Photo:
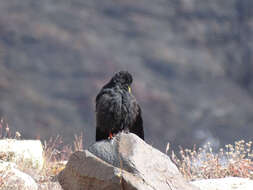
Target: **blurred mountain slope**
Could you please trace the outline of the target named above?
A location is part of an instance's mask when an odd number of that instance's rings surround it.
[[[126,69],[134,74],[134,84],[133,91],[143,108],[143,113],[146,135],[148,142],[163,150],[169,140],[173,146],[182,145],[188,146],[209,142],[225,144],[240,138],[252,139],[253,129],[253,82],[253,60],[252,56],[253,48],[253,3],[249,0],[205,0],[160,0],[156,1],[148,0],[133,1],[129,0],[109,0],[105,1],[93,0],[46,0],[42,1],[24,0],[0,1],[0,115],[6,117],[11,126],[18,130],[26,137],[34,137],[38,136],[43,139],[59,133],[64,136],[65,142],[71,142],[75,133],[84,132],[86,145],[93,143],[95,134],[94,98],[103,84],[110,78],[115,71]]]

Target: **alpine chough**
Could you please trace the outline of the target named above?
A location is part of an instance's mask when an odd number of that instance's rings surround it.
[[[126,71],[120,71],[114,75],[108,83],[104,85],[96,97],[96,142],[105,139],[110,139],[116,134],[121,131],[129,132],[133,133],[137,135],[144,140],[143,122],[141,114],[141,109],[135,98],[131,92],[131,86],[133,79],[130,73]]]

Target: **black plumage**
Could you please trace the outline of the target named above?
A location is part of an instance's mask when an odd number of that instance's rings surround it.
[[[141,109],[135,98],[131,93],[131,89],[130,87],[133,81],[133,79],[130,73],[126,71],[121,71],[116,73],[108,83],[103,86],[96,98],[96,141],[110,138],[114,135],[121,131],[130,132],[134,133],[144,140],[143,123],[141,113]]]

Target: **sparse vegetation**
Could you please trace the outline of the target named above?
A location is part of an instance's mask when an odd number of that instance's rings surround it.
[[[11,138],[11,133],[7,122],[3,119],[1,119],[0,122],[0,139],[3,138]]]
[[[63,145],[62,136],[61,138],[58,134],[55,138],[50,138],[49,142],[45,141],[44,142],[44,152],[45,164],[44,168],[46,175],[51,174],[51,176],[58,174],[65,166],[65,163],[68,159],[71,154],[76,151],[84,149],[83,148],[83,143],[82,145],[83,139],[83,135],[81,132],[80,136],[76,135],[74,137],[75,141],[74,139],[73,145]]]
[[[43,145],[44,147],[44,154],[45,162],[43,170],[40,172],[40,176],[39,180],[36,181],[41,184],[41,189],[50,189],[56,190],[61,189],[58,185],[56,186],[53,185],[53,182],[56,181],[55,177],[61,170],[65,168],[66,162],[71,154],[76,151],[84,149],[83,148],[83,135],[81,132],[80,136],[76,135],[74,136],[74,140],[73,145],[63,145],[63,140],[61,139],[63,138],[58,135],[54,138],[50,138],[49,141],[44,141]]]
[[[213,178],[223,178],[228,176],[249,178],[253,179],[253,157],[252,142],[246,142],[243,140],[240,141],[235,141],[234,145],[230,144],[225,146],[225,148],[221,148],[217,153],[213,152],[211,145],[209,143],[202,148],[198,148],[198,149],[194,146],[192,150],[190,149],[184,149],[182,147],[178,157],[172,150],[171,158],[177,166],[185,178],[188,180],[206,179]]]

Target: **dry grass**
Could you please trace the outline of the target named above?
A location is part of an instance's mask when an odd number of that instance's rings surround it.
[[[44,146],[43,144],[44,150],[44,157],[45,161],[44,168],[45,169],[47,174],[50,173],[53,175],[55,175],[64,168],[65,164],[64,163],[68,160],[70,155],[74,152],[76,151],[83,150],[83,135],[81,132],[80,136],[75,135],[73,145],[63,145],[63,141],[61,137],[59,135],[54,138],[50,138],[49,141],[44,141]]]
[[[67,161],[72,153],[79,150],[83,150],[83,136],[82,132],[80,136],[75,135],[73,145],[63,145],[63,141],[61,137],[59,135],[54,138],[50,138],[49,141],[44,141],[44,156],[45,162],[43,170],[40,173],[40,178],[36,181],[39,185],[41,190],[43,189],[54,190],[60,190],[61,188],[57,182],[57,186],[55,183],[52,183],[56,181],[55,177],[60,171],[64,169]]]
[[[11,136],[11,132],[9,128],[8,124],[4,119],[0,119],[0,139],[5,138],[11,138],[12,134]],[[18,134],[20,134],[19,132]]]
[[[229,176],[249,178],[253,179],[253,160],[252,142],[246,142],[243,140],[234,143],[234,145],[230,144],[225,146],[225,148],[221,148],[218,153],[214,153],[210,144],[208,144],[202,148],[198,148],[198,149],[194,146],[192,150],[188,149],[182,149],[177,157],[172,150],[171,158],[177,166],[185,178],[188,180],[206,179],[213,178],[221,178]]]

